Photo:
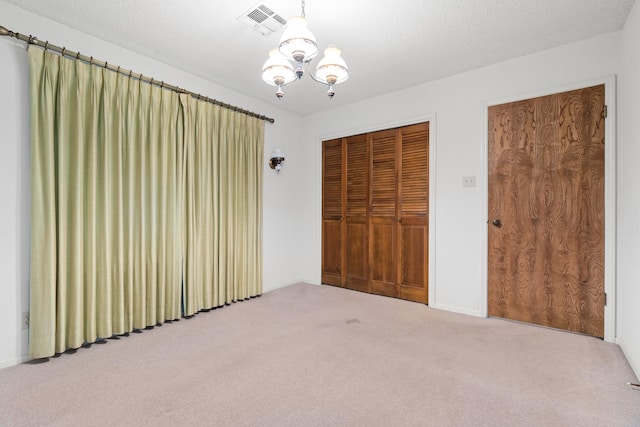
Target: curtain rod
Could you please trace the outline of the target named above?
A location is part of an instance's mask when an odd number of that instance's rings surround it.
[[[274,123],[275,119],[247,110],[202,95],[165,83],[132,71],[124,69],[119,66],[115,66],[105,61],[101,61],[85,55],[49,43],[48,41],[44,42],[31,35],[27,36],[10,30],[0,25],[0,36],[9,36],[28,43],[42,47],[46,50],[50,50],[59,53],[63,56],[74,58],[115,72],[135,78],[148,83],[180,93],[187,94],[198,99],[241,113],[272,123]]]

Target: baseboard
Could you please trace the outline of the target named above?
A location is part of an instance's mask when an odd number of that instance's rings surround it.
[[[290,286],[298,284],[305,284],[320,285],[320,283],[316,283],[303,279],[301,279],[296,281],[283,283],[263,289],[263,293],[266,293],[280,289]]]
[[[432,308],[445,311],[477,317],[487,317],[482,315],[482,313],[478,310],[473,310],[461,307],[451,306],[444,304],[439,304],[427,304]]]
[[[12,358],[14,359],[3,360],[5,361],[0,361],[0,369],[8,368],[9,367],[14,366],[20,363],[18,358]]]
[[[0,361],[0,369],[2,369],[6,368],[30,361],[32,359],[30,356],[26,355],[19,356],[21,357],[6,360],[2,361]]]
[[[634,359],[634,358],[625,343],[624,339],[620,337],[616,337],[615,343],[620,347],[630,366],[636,377],[636,380],[640,378],[640,365],[636,364],[636,360],[640,360],[640,359]]]

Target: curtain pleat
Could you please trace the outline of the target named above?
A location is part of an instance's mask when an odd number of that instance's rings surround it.
[[[103,338],[132,331],[261,294],[262,286],[262,190],[264,121],[101,68],[31,47],[29,51],[30,81],[32,193],[32,220],[30,310],[31,316],[30,355],[35,358],[46,357]]]
[[[58,203],[56,179],[57,148],[55,143],[56,117],[52,114],[56,110],[58,79],[58,62],[44,63],[40,55],[32,54],[30,48],[29,55],[30,70],[38,70],[38,73],[30,71],[30,109],[31,167],[32,173],[31,188],[32,202],[31,234],[30,309],[30,354],[34,357],[50,356],[55,348],[56,335],[56,288],[58,269],[57,256],[58,244]]]

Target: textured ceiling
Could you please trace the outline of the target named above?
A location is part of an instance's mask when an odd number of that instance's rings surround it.
[[[260,71],[270,49],[277,45],[281,32],[264,36],[236,19],[258,0],[102,0],[3,0],[9,3],[220,84],[302,115],[332,108],[498,62],[613,31],[622,28],[635,0],[306,0],[306,15],[309,27],[316,37],[321,50],[329,44],[336,44],[341,50],[351,72],[349,80],[336,87],[336,97],[331,100],[325,96],[326,88],[306,77],[285,87],[285,98],[277,101],[274,88],[261,82]],[[289,0],[266,0],[261,2],[285,18],[300,14],[300,2]],[[66,43],[66,47],[73,49],[71,41],[50,40],[55,44]],[[11,23],[0,22],[11,29]],[[36,34],[43,39],[47,34]]]

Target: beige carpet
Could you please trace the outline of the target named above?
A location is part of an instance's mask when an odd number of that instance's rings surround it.
[[[257,298],[119,339],[51,359],[46,363],[22,365],[0,370],[0,426],[176,426],[195,425],[228,426],[640,426],[640,394],[625,383],[636,379],[618,347],[593,338],[495,319],[482,319],[435,310],[418,304],[330,287],[300,284],[267,293]]]

